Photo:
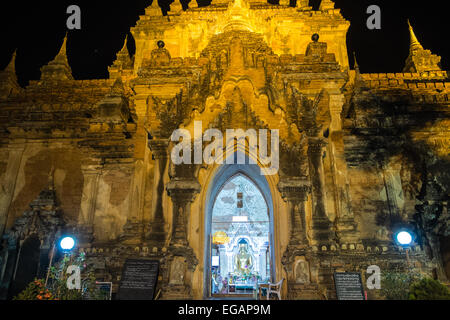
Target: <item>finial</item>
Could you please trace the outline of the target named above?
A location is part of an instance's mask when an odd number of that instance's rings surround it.
[[[168,14],[174,14],[178,13],[183,10],[182,5],[180,1],[175,0],[169,5],[169,9]]]
[[[151,16],[163,16],[163,13],[161,8],[159,5],[158,0],[153,0],[150,6],[151,7],[146,8],[146,14],[147,14]]]
[[[355,79],[355,88],[362,89],[360,90],[364,90],[368,89],[368,87],[363,77],[360,72],[359,66],[356,58],[356,54],[353,50],[354,61]]]
[[[309,0],[297,0],[296,3],[296,7],[298,8],[302,8],[309,7]]]
[[[72,80],[73,80],[72,72],[67,58],[66,51],[66,46],[67,42],[68,34],[66,33],[62,44],[58,53],[53,60],[46,65],[41,67],[41,80],[46,79]]]
[[[353,51],[354,63],[354,70],[358,73],[360,72],[358,63],[357,62],[356,55],[355,51]]]
[[[67,49],[66,48],[68,33],[66,32],[63,42],[63,43],[58,53],[57,57],[59,56],[63,56],[65,57],[67,52],[66,51]]]
[[[423,48],[419,41],[418,40],[410,23],[409,19],[408,18],[408,23],[410,35],[410,51],[424,50],[423,49]]]
[[[333,1],[329,0],[322,0],[319,7],[319,10],[322,11],[333,9],[335,8],[335,3]]]
[[[127,44],[128,38],[128,34],[126,34],[126,35],[122,49],[120,51],[122,52],[126,50],[127,50]]]
[[[15,73],[15,67],[16,55],[17,49],[15,49],[12,55],[9,63],[5,69],[4,70],[4,71],[8,71],[14,73]]]

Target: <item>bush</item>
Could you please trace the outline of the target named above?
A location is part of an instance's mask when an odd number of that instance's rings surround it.
[[[52,293],[49,289],[45,288],[44,284],[44,280],[40,279],[35,279],[34,281],[29,283],[27,287],[19,294],[15,297],[14,296],[13,300],[59,300]]]
[[[450,300],[450,290],[446,286],[442,284],[438,281],[430,278],[425,278],[413,283],[410,288],[409,297],[410,300]]]
[[[385,297],[388,300],[408,300],[409,296],[409,291],[411,284],[420,279],[420,275],[410,270],[405,270],[405,272],[395,270],[395,271],[382,272],[381,285],[381,295]]]
[[[32,282],[19,294],[12,299],[16,300],[80,300],[87,298],[94,300],[104,300],[105,298],[103,293],[97,288],[95,278],[92,273],[87,271],[86,259],[84,253],[77,254],[79,255],[66,254],[63,259],[50,268],[50,271],[47,286],[45,286],[45,280],[41,279],[36,279]],[[67,288],[67,281],[70,274],[67,274],[67,268],[71,265],[75,265],[79,266],[82,273],[81,285],[82,287],[80,290]]]

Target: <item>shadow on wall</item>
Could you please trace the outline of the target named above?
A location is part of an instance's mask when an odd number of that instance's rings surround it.
[[[349,164],[356,167],[381,171],[388,166],[393,159],[400,159],[402,170],[408,170],[410,177],[409,181],[402,181],[403,190],[407,184],[411,193],[416,200],[415,213],[408,213],[408,221],[404,221],[397,215],[387,215],[385,211],[379,210],[376,219],[377,223],[392,229],[396,224],[411,222],[416,227],[419,241],[429,245],[433,256],[439,255],[442,259],[449,254],[450,246],[440,246],[440,240],[450,235],[449,215],[445,207],[450,189],[450,163],[447,148],[444,143],[436,139],[436,135],[447,130],[445,121],[448,121],[448,107],[437,101],[437,97],[429,96],[414,100],[411,96],[411,92],[406,90],[383,96],[367,91],[356,91],[351,100],[350,107],[347,113],[343,115],[347,137],[353,138],[352,145],[357,147],[350,147],[346,149],[346,157]],[[429,98],[436,100],[429,103]]]
[[[25,240],[21,247],[19,259],[17,264],[17,268],[15,272],[11,286],[9,290],[9,295],[8,299],[12,299],[13,297],[17,295],[25,289],[29,283],[33,281],[37,274],[39,264],[40,254],[40,240],[36,235],[32,235]]]

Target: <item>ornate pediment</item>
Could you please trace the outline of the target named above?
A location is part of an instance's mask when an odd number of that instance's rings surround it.
[[[324,90],[315,96],[314,100],[309,99],[306,95],[301,93],[299,90],[292,86],[291,89],[290,101],[287,105],[287,116],[288,122],[296,125],[300,132],[304,132],[309,136],[316,136],[329,125],[331,118],[329,110],[328,93]]]
[[[183,96],[182,91],[174,97],[166,99],[158,97],[153,96],[151,97],[153,102],[154,110],[159,123],[156,127],[152,128],[154,132],[153,133],[154,135],[162,138],[166,138],[170,137],[173,131],[178,128],[181,123],[189,116],[189,112],[187,105],[183,101]]]
[[[19,240],[23,240],[32,234],[36,234],[44,245],[48,245],[56,234],[65,224],[61,210],[57,204],[55,189],[51,186],[41,191],[37,198],[30,203],[30,209],[24,212],[22,216],[17,219],[12,227],[5,235],[9,239],[10,243]]]

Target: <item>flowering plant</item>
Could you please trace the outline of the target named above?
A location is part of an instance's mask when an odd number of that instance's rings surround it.
[[[67,254],[58,262],[54,266],[50,267],[49,274],[49,278],[46,287],[44,279],[36,279],[32,282],[18,295],[13,299],[18,300],[81,300],[85,298],[96,300],[104,300],[103,293],[97,288],[95,278],[92,273],[87,271],[86,257],[84,253],[78,254]],[[67,282],[71,274],[67,273],[68,267],[74,265],[80,267],[81,279],[81,289],[68,289]]]
[[[45,287],[43,279],[36,279],[30,283],[29,284],[22,292],[12,299],[17,300],[58,300],[49,289]]]

